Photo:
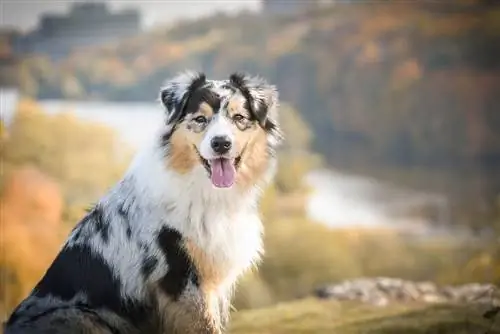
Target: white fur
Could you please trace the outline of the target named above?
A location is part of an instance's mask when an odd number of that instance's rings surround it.
[[[210,160],[218,156],[213,150],[211,146],[211,142],[213,138],[218,136],[225,137],[233,144],[234,144],[235,137],[228,119],[223,115],[223,114],[219,113],[214,116],[200,145],[200,153],[203,158],[207,160]],[[234,158],[235,154],[234,149],[236,148],[232,145],[230,151],[228,155]]]

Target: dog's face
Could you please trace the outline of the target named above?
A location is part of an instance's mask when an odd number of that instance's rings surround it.
[[[167,111],[167,132],[164,138],[164,144],[168,147],[167,161],[170,168],[182,174],[193,172],[196,168],[201,167],[206,171],[206,175],[216,188],[228,188],[236,185],[245,188],[257,183],[267,170],[275,148],[281,138],[278,126],[277,112],[278,108],[278,95],[274,86],[267,84],[264,80],[242,74],[232,74],[228,80],[207,80],[203,73],[185,73],[169,81],[161,92],[160,97]]]

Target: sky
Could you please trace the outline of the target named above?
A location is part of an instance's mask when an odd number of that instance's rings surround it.
[[[138,8],[142,14],[143,27],[147,29],[156,25],[167,25],[171,23],[175,20],[191,18],[207,15],[216,11],[233,12],[245,9],[256,10],[260,7],[260,0],[219,0],[215,1],[209,0],[103,0],[109,3],[111,10],[119,10],[127,8]],[[39,15],[43,13],[66,13],[73,2],[96,2],[96,0],[0,0],[0,27],[14,27],[25,31],[35,28],[38,22]]]

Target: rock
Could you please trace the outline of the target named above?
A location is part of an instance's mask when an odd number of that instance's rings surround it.
[[[437,294],[432,294],[426,293],[428,294],[423,294],[419,299],[415,299],[428,303],[444,303],[448,301],[444,296]]]
[[[325,299],[348,300],[355,300],[379,306],[384,306],[391,302],[409,302],[413,301],[429,303],[470,303],[492,305],[500,305],[500,292],[498,288],[491,284],[485,284],[473,283],[456,286],[439,286],[432,282],[416,282],[394,278],[380,277],[362,278],[344,281],[339,283],[320,287],[314,293],[315,296]]]

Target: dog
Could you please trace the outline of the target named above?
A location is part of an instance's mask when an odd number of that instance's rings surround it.
[[[263,228],[258,207],[263,190],[272,182],[277,166],[276,150],[283,139],[279,124],[279,98],[277,88],[261,77],[242,72],[232,73],[227,79],[209,80],[203,72],[185,71],[176,74],[161,87],[158,100],[165,113],[165,121],[150,143],[139,150],[121,180],[108,190],[76,225],[52,263],[29,295],[15,309],[6,323],[5,334],[33,333],[70,334],[74,333],[123,334],[148,333],[201,333],[212,334],[225,332],[230,317],[232,296],[239,278],[247,271],[257,268],[263,254]]]

